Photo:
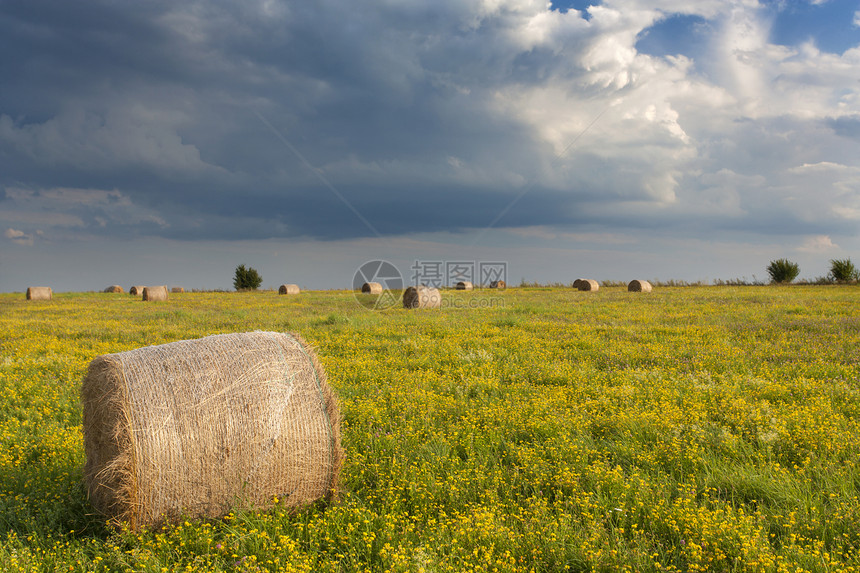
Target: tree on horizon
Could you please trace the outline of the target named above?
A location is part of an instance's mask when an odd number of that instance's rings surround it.
[[[262,277],[257,270],[251,267],[246,268],[244,264],[242,264],[236,267],[233,284],[237,291],[256,290],[262,283]]]

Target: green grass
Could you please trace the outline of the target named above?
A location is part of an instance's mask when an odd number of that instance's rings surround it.
[[[27,302],[21,294],[0,294],[0,569],[12,571],[360,571],[697,571],[852,571],[860,567],[860,431],[860,322],[856,310],[860,286],[833,286],[660,288],[647,295],[609,287],[592,294],[564,288],[443,293],[450,307],[443,311],[365,310],[349,292],[305,292],[293,298],[264,292],[177,294],[165,303],[143,303],[134,296],[110,294],[58,294],[51,302]],[[80,482],[84,457],[78,391],[88,362],[99,354],[219,333],[252,330],[294,330],[315,346],[341,402],[345,455],[342,499],[328,506],[313,506],[297,514],[277,505],[267,513],[238,510],[223,519],[182,523],[139,533],[112,530],[91,510]],[[480,308],[488,296],[497,299],[495,306]]]

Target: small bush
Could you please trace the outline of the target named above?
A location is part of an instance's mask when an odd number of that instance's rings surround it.
[[[234,287],[237,291],[250,290],[256,290],[261,284],[263,279],[262,278],[258,271],[250,267],[246,269],[244,265],[240,265],[236,267],[234,279]]]
[[[844,260],[830,260],[831,267],[828,277],[832,280],[838,282],[850,282],[860,280],[860,272],[848,258]]]
[[[770,262],[767,268],[767,271],[771,279],[772,283],[791,283],[798,275],[800,271],[798,264],[785,259],[778,259]]]

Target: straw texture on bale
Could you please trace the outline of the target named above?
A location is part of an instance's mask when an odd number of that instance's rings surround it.
[[[282,284],[279,288],[278,294],[283,295],[288,295],[286,294],[292,295],[300,293],[300,289],[298,285],[294,284]]]
[[[106,293],[122,293],[125,291],[124,290],[121,286],[117,285],[113,285],[108,287],[103,291]]]
[[[167,301],[169,297],[167,286],[148,286],[143,288],[143,292],[142,299],[145,301]]]
[[[459,290],[473,290],[473,283],[468,281],[461,281],[456,284],[456,289]]]
[[[172,287],[170,292],[173,293],[184,293],[185,291],[186,290],[182,287]]]
[[[495,280],[490,283],[490,288],[505,289],[506,287],[506,282],[503,280]]]
[[[641,292],[648,293],[652,291],[652,286],[647,280],[643,280],[633,279],[628,285],[628,292]]]
[[[382,285],[376,282],[369,282],[363,284],[361,288],[361,292],[376,295],[382,294],[383,290]]]
[[[584,279],[577,279],[572,283],[573,288],[579,288],[581,284]]]
[[[51,287],[28,287],[26,294],[26,300],[52,300],[52,291]]]
[[[580,279],[580,282],[578,288],[581,291],[599,291],[599,284],[596,280],[588,279]]]
[[[441,296],[437,288],[422,286],[410,286],[404,291],[403,298],[403,307],[409,309],[415,309],[440,308],[441,304]]]
[[[129,288],[129,294],[134,295],[138,295],[138,296],[143,294],[143,290],[147,287],[139,285],[136,285]]]
[[[125,522],[133,529],[187,517],[219,517],[237,505],[258,509],[269,507],[276,495],[286,506],[299,507],[320,498],[330,498],[336,491],[343,454],[340,443],[340,416],[336,398],[327,383],[326,376],[312,349],[295,333],[251,332],[209,336],[96,357],[90,364],[82,388],[84,445],[86,456],[84,476],[89,498],[94,508],[116,523]]]

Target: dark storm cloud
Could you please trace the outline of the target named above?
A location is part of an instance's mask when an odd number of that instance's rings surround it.
[[[442,189],[413,189],[406,193],[386,193],[355,189],[342,191],[344,195],[354,199],[353,204],[371,224],[372,228],[366,226],[338,199],[323,189],[292,194],[280,200],[269,198],[253,198],[241,204],[237,203],[210,210],[210,215],[217,218],[217,225],[172,225],[166,233],[170,237],[183,239],[246,238],[264,239],[274,236],[301,236],[324,240],[375,236],[375,231],[386,236],[470,229],[482,222],[487,226],[515,195],[482,191],[446,188]],[[521,201],[500,224],[505,227],[569,223],[573,218],[564,214],[567,200],[556,193],[534,193]],[[176,213],[176,222],[194,219],[193,212]],[[257,225],[249,225],[248,221],[257,221]]]
[[[856,139],[860,139],[860,115],[852,117],[842,117],[829,120],[828,123],[835,133],[844,137]]]
[[[3,3],[0,13],[0,65],[4,73],[4,112],[26,114],[30,121],[39,121],[55,113],[57,104],[71,97],[98,98],[100,89],[108,90],[117,83],[153,81],[161,84],[168,78],[180,79],[188,71],[177,63],[176,55],[181,47],[172,35],[153,21],[160,11],[158,2],[124,5],[114,2],[86,2],[74,3],[46,0],[29,1],[11,0]]]
[[[490,118],[479,102],[471,103],[444,80],[450,57],[432,53],[422,62],[422,42],[437,42],[430,32],[458,14],[426,7],[363,10],[357,5],[346,15],[339,6],[288,4],[268,16],[235,3],[118,5],[114,3],[9,2],[0,21],[0,53],[10,88],[3,104],[7,183],[24,182],[31,187],[88,187],[121,189],[134,203],[161,209],[166,220],[181,212],[192,212],[201,220],[210,212],[219,222],[214,227],[232,237],[248,232],[248,224],[225,230],[223,216],[230,214],[283,221],[285,226],[271,226],[274,236],[303,234],[339,238],[357,226],[324,214],[338,211],[327,191],[303,192],[314,174],[260,122],[254,112],[263,112],[315,167],[346,154],[361,162],[388,159],[416,164],[454,154],[467,161],[485,154],[528,156],[528,137],[518,126]],[[475,33],[465,30],[445,39],[460,71],[492,86],[507,73],[508,54],[497,55],[493,45],[483,45]],[[403,218],[397,210],[416,207],[416,202],[398,201],[399,187],[388,182],[393,200],[376,200],[373,189],[357,189],[359,203],[390,220],[379,221],[379,229],[445,229],[444,213],[424,204]],[[451,211],[448,225],[469,227],[493,216],[465,205]],[[170,228],[166,233],[208,238],[218,233],[203,222],[193,230]],[[479,204],[462,185],[455,191],[463,203]],[[444,203],[453,190],[433,190]],[[415,44],[407,38],[416,33],[421,39]],[[377,202],[394,206],[377,210]],[[422,184],[420,173],[412,183]]]

